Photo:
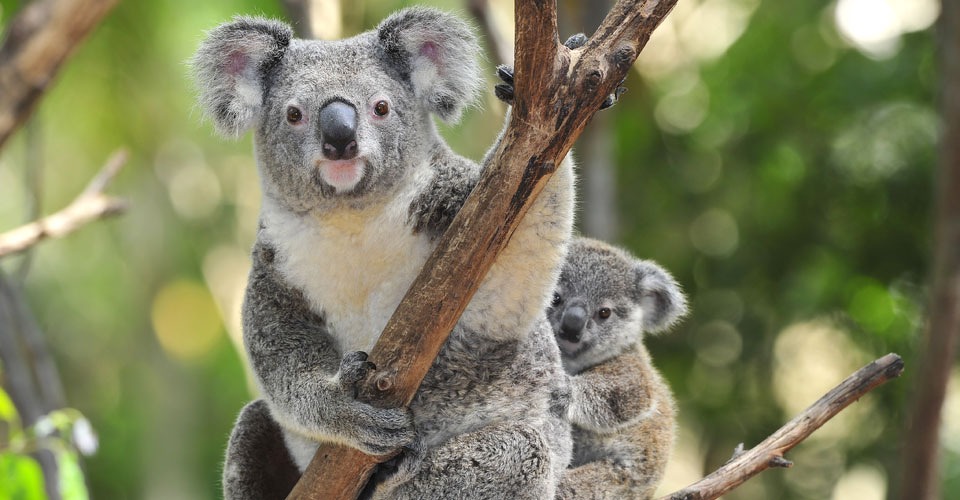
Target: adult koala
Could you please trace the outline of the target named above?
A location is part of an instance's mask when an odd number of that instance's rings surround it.
[[[297,40],[286,24],[242,16],[209,32],[192,61],[201,107],[221,134],[234,137],[253,127],[263,199],[251,273],[243,309],[244,341],[264,399],[244,408],[229,443],[223,479],[227,498],[270,498],[284,495],[295,475],[288,470],[261,472],[266,455],[304,470],[320,441],[342,443],[376,455],[407,448],[394,473],[372,493],[379,498],[550,498],[571,455],[571,444],[563,399],[569,392],[545,312],[571,234],[573,166],[565,161],[542,192],[487,275],[422,384],[410,408],[376,408],[356,399],[356,384],[375,367],[365,359],[387,321],[478,178],[482,167],[453,153],[437,133],[431,114],[453,122],[475,98],[480,86],[477,59],[480,50],[470,27],[459,19],[432,9],[416,8],[397,12],[371,31],[340,41]],[[281,434],[289,457],[275,443]]]

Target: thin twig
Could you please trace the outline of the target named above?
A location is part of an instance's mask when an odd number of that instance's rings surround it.
[[[88,223],[99,219],[118,214],[126,210],[128,203],[124,200],[106,195],[103,191],[126,161],[126,151],[118,151],[112,155],[103,168],[91,181],[86,188],[72,203],[62,210],[39,220],[4,233],[0,234],[0,258],[26,250],[44,239],[61,237],[74,231]]]
[[[730,461],[706,477],[688,487],[662,498],[672,500],[703,500],[714,499],[735,488],[754,476],[771,467],[789,467],[793,464],[783,456],[838,413],[876,387],[901,375],[904,365],[900,356],[891,353],[870,363],[853,374],[796,417],[754,448],[743,452],[740,446]]]

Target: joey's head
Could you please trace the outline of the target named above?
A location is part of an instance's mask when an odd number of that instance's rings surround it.
[[[575,373],[618,355],[631,345],[640,341],[643,333],[653,333],[666,330],[687,312],[686,300],[678,284],[667,271],[652,261],[638,260],[622,250],[599,241],[586,238],[575,238],[572,242],[551,304],[547,313],[568,372]]]
[[[236,137],[253,127],[257,160],[265,195],[285,208],[299,212],[328,207],[346,201],[355,206],[372,197],[389,191],[402,177],[425,162],[431,148],[440,141],[430,114],[453,122],[476,97],[480,81],[477,58],[480,51],[471,28],[460,19],[433,9],[417,8],[401,11],[384,20],[376,29],[345,40],[330,41],[294,39],[289,25],[261,18],[239,17],[210,31],[191,61],[199,92],[199,105],[221,135]]]

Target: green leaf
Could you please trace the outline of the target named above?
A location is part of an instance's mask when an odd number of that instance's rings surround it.
[[[78,456],[76,452],[70,451],[64,451],[58,454],[59,483],[59,487],[63,500],[88,500],[89,498],[83,474],[78,462]]]
[[[19,417],[15,406],[9,396],[1,386],[0,388],[0,419],[9,422],[19,422]]]
[[[0,453],[0,478],[4,479],[0,483],[0,498],[14,500],[43,500],[47,498],[45,493],[42,472],[38,463],[31,458],[10,453]]]

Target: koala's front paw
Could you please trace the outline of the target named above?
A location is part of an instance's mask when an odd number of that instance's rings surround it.
[[[513,105],[515,84],[514,75],[514,69],[506,65],[498,65],[496,69],[497,76],[503,83],[496,84],[494,88],[494,92],[497,98],[506,103]],[[617,102],[619,98],[627,89],[622,86],[623,81],[621,81],[612,94],[608,95],[599,108],[601,110],[611,107]],[[572,36],[565,41],[564,45],[571,50],[578,49],[585,45],[589,39],[584,34],[580,33]]]
[[[357,400],[358,384],[364,380],[369,373],[376,370],[376,366],[368,360],[367,354],[361,351],[346,353],[342,359],[337,379],[346,403],[337,416],[332,417],[332,423],[351,445],[367,454],[376,455],[384,455],[392,453],[412,442],[416,436],[411,413],[408,408],[379,408]]]

